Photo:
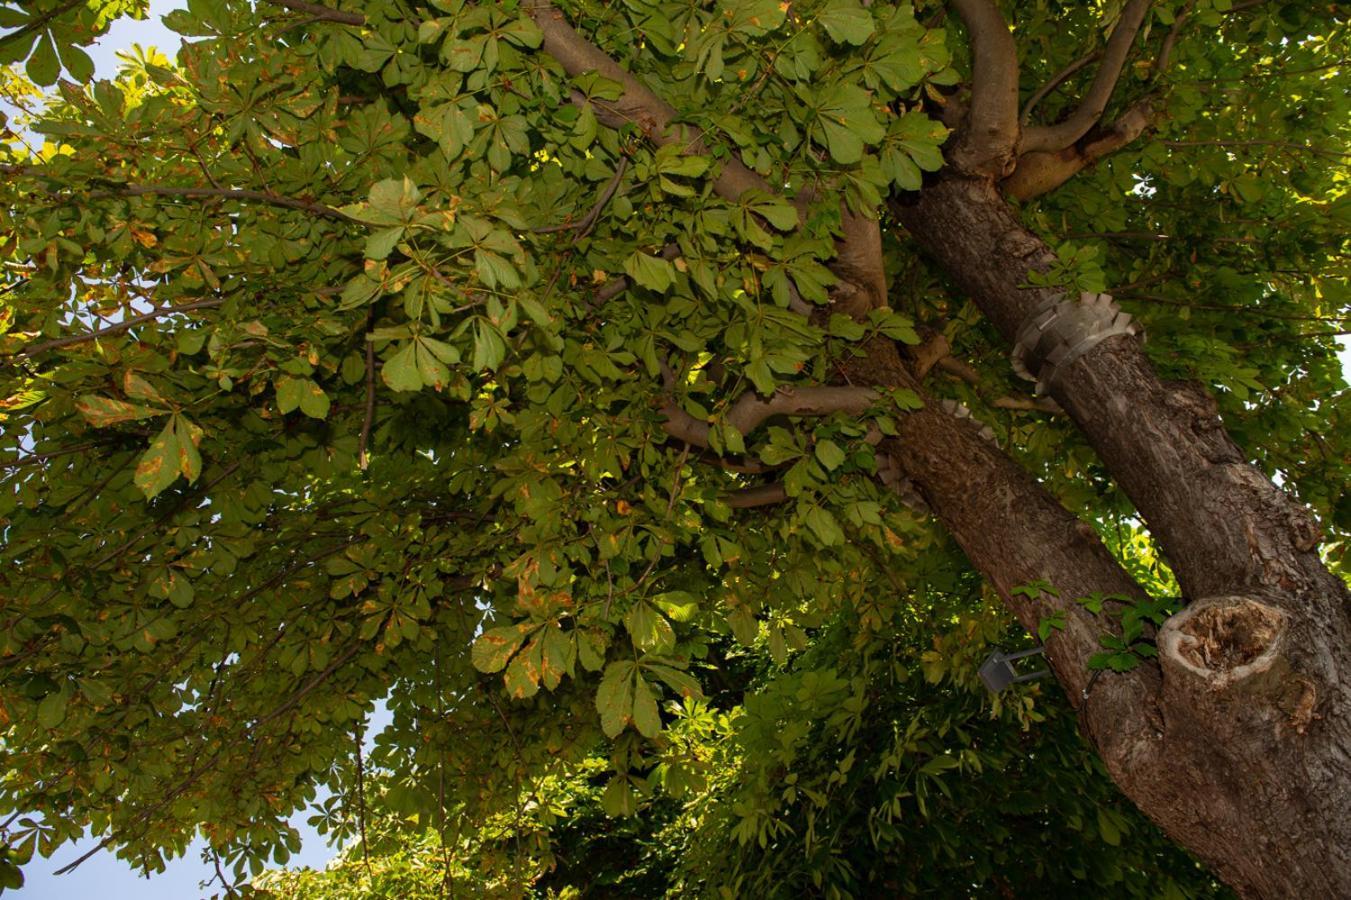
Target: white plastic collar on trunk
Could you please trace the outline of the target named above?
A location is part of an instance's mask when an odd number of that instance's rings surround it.
[[[1014,370],[1019,376],[1036,383],[1035,394],[1042,395],[1049,391],[1057,379],[1071,364],[1107,338],[1123,334],[1139,334],[1139,328],[1130,315],[1122,311],[1109,294],[1084,292],[1076,300],[1064,296],[1049,300],[1030,315],[1018,333],[1011,359]]]

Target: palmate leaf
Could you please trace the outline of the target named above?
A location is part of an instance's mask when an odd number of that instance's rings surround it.
[[[875,27],[872,15],[856,0],[830,0],[818,15],[817,20],[834,41],[856,45],[864,43],[874,32]]]

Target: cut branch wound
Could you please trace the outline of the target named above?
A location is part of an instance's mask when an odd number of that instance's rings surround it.
[[[1158,642],[1161,656],[1166,664],[1202,680],[1213,690],[1221,690],[1270,670],[1280,657],[1283,640],[1287,630],[1287,615],[1282,611],[1252,598],[1239,596],[1219,596],[1198,601],[1168,620],[1160,631]]]

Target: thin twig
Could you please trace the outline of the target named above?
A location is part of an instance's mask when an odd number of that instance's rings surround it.
[[[572,242],[575,244],[589,234],[599,219],[600,215],[618,190],[623,177],[628,167],[628,158],[621,155],[616,171],[597,201],[583,218],[577,222],[562,225],[548,226],[534,230],[534,233],[541,234],[553,233],[561,231],[577,230]]]
[[[365,413],[358,445],[358,461],[360,469],[364,472],[368,464],[367,451],[374,418],[376,404],[375,361],[374,345],[369,330],[366,335],[365,346],[366,384]],[[372,316],[368,316],[367,328],[370,328]]]
[[[1029,98],[1022,111],[1020,118],[1021,123],[1024,127],[1030,122],[1032,113],[1038,104],[1047,96],[1054,91],[1068,78],[1086,66],[1100,58],[1102,54],[1102,50],[1095,50],[1083,56],[1071,63],[1055,75]]]
[[[270,0],[278,5],[297,12],[307,13],[311,16],[313,21],[321,21],[356,26],[363,26],[366,22],[364,15],[338,10],[318,4],[299,0]]]
[[[358,722],[354,732],[356,773],[357,779],[358,823],[363,857],[363,861],[369,884],[373,886],[373,875],[370,859],[366,820],[366,807],[364,791],[364,768],[361,724]]]
[[[201,309],[217,307],[225,303],[224,298],[211,298],[181,305],[164,307],[141,315],[135,316],[113,325],[86,334],[66,336],[26,347],[12,357],[16,360],[31,357],[53,349],[97,340],[103,337],[123,332],[140,324],[173,314]]]

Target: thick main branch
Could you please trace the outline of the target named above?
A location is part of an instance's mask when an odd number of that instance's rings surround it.
[[[965,172],[1000,177],[1007,168],[1019,136],[1018,105],[1019,70],[1016,46],[1006,21],[991,0],[952,0],[952,4],[965,24],[970,38],[973,73],[971,104],[965,125],[956,143],[949,153],[952,163]]]

